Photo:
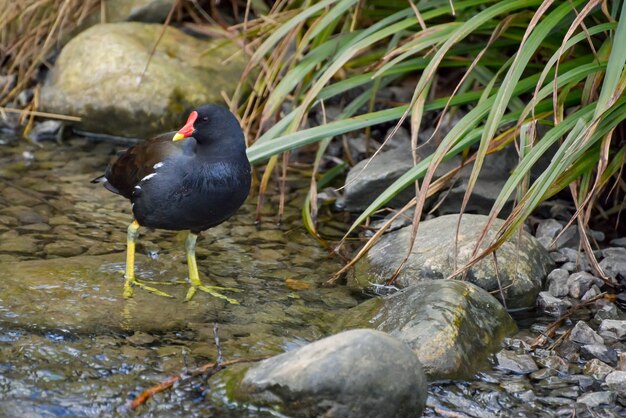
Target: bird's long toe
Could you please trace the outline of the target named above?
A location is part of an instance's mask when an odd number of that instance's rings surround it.
[[[185,300],[188,301],[192,299],[195,294],[197,290],[207,293],[214,297],[225,300],[232,304],[239,304],[239,301],[237,299],[231,298],[219,292],[223,291],[240,292],[240,289],[225,287],[216,286],[196,285],[192,285],[189,289],[186,296]]]
[[[124,289],[124,297],[129,298],[133,297],[134,290],[133,287],[136,286],[144,290],[159,296],[173,298],[173,296],[154,287],[150,286],[139,280],[133,277],[131,278],[126,278]]]

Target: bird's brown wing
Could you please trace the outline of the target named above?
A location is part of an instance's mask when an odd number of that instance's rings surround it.
[[[172,139],[174,132],[163,134],[150,140],[137,144],[123,152],[106,170],[105,177],[112,188],[106,187],[110,190],[130,199],[134,188],[144,177],[154,172],[155,170],[154,166],[169,156],[180,153],[180,147]]]

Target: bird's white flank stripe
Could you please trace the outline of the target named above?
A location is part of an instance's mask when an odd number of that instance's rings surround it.
[[[141,182],[146,181],[157,175],[157,173],[152,173],[144,177],[140,180]]]
[[[163,162],[159,162],[157,163],[152,167],[155,169],[157,169],[163,166]]]

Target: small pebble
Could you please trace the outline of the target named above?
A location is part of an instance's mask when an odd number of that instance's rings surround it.
[[[508,350],[502,350],[496,354],[496,359],[498,363],[498,369],[505,370],[517,374],[528,374],[537,370],[538,370],[537,365],[531,356],[527,354],[516,354],[515,352]]]
[[[605,363],[612,365],[616,365],[618,357],[616,351],[601,344],[589,344],[581,346],[581,353],[582,357],[588,360],[595,358]]]
[[[607,364],[597,359],[592,359],[585,365],[584,370],[584,374],[594,378],[595,380],[602,381],[605,379],[608,374],[615,370]]]
[[[605,319],[601,323],[599,327],[599,334],[603,337],[609,340],[617,340],[622,341],[626,340],[626,320]]]
[[[552,295],[548,291],[544,291],[539,293],[537,301],[537,305],[540,312],[550,316],[559,317],[565,314],[568,310],[572,306],[570,302],[557,298]]]
[[[620,397],[626,397],[626,371],[620,371],[614,371],[610,373],[606,376],[606,383],[610,390],[617,393]]]
[[[601,392],[592,392],[584,394],[577,399],[576,402],[584,404],[588,407],[592,408],[596,408],[602,405],[610,405],[614,404],[615,400],[615,394],[606,390]]]

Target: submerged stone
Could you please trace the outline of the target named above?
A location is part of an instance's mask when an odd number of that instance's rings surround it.
[[[427,384],[425,375],[417,358],[404,343],[384,333],[371,330],[351,330],[334,335],[264,361],[248,370],[238,389],[238,397],[260,405],[264,405],[289,416],[302,417],[320,416],[337,418],[344,417],[420,417],[424,408],[427,395]]]
[[[132,299],[123,299],[123,283],[124,253],[114,255],[98,256],[82,256],[10,263],[4,264],[0,272],[0,325],[29,329],[47,330],[62,329],[76,332],[97,334],[107,331],[159,331],[184,328],[192,321],[205,321],[223,302],[211,297],[200,296],[188,303],[182,303],[188,285],[163,286],[153,285],[177,297],[173,298],[159,297],[137,288]],[[145,257],[139,255],[136,264],[137,273],[140,278],[145,276],[158,277],[162,272],[144,269]]]
[[[547,251],[529,233],[523,232],[515,235],[500,246],[496,252],[497,268],[493,256],[488,256],[473,266],[468,270],[466,279],[500,298],[500,287],[508,308],[522,308],[534,306],[543,282],[553,265],[552,259]],[[394,283],[397,287],[404,288],[424,280],[441,279],[448,277],[469,260],[487,220],[487,216],[464,214],[459,229],[458,241],[455,245],[456,229],[458,215],[448,215],[421,222],[410,256]],[[351,282],[358,287],[366,287],[372,284],[380,284],[390,278],[403,261],[410,245],[411,227],[406,227],[383,236],[357,264]],[[485,243],[491,242],[503,221],[497,220],[486,235]]]
[[[429,376],[434,379],[468,377],[487,365],[487,359],[490,353],[499,350],[503,338],[517,329],[515,323],[499,302],[485,291],[469,283],[450,280],[440,280],[419,283],[391,296],[371,300],[363,303],[349,312],[341,323],[341,327],[359,327],[368,326],[388,333],[406,342],[417,355]]]

